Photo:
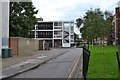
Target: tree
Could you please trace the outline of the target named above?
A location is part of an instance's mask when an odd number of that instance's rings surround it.
[[[89,10],[86,12],[86,15],[84,16],[83,23],[84,26],[82,28],[80,28],[80,32],[82,33],[82,37],[88,41],[88,44],[89,42],[92,42],[92,40],[94,40],[95,37],[96,35],[95,32],[99,32],[97,31],[98,29],[96,29],[97,27],[96,26],[97,26],[97,17],[95,13],[92,9],[91,10]],[[95,42],[93,41],[93,42]]]
[[[10,18],[9,23],[10,21],[10,36],[17,37],[29,37],[30,35],[30,30],[32,30],[34,26],[37,22],[35,15],[36,14],[38,13],[38,10],[34,10],[37,9],[33,6],[32,2],[10,2],[10,11],[9,15],[10,13]]]
[[[112,29],[112,22],[113,16],[111,12],[107,11],[104,12],[104,17],[101,21],[101,29],[100,34],[101,32],[101,38],[103,42],[102,47],[102,52],[104,55],[104,40],[105,38],[109,38],[110,36],[109,35]]]
[[[75,33],[74,34],[74,40],[75,40],[79,39],[79,35]]]
[[[76,20],[77,24],[76,22],[77,28],[81,28],[80,27],[83,22],[84,21],[80,18],[79,18]]]
[[[83,19],[83,26],[84,27],[80,28],[80,32],[82,33],[83,40],[84,39],[88,41],[89,44],[89,42],[93,42],[94,45],[94,39],[96,39],[96,49],[97,47],[97,38],[101,38],[103,42],[104,40],[104,38],[108,38],[111,30],[112,28],[112,13],[108,11],[103,12],[103,11],[100,10],[100,8],[97,8],[94,10],[91,9],[86,12],[86,14]],[[103,46],[102,53],[104,53],[104,43]],[[80,22],[76,23],[79,24],[79,23]]]

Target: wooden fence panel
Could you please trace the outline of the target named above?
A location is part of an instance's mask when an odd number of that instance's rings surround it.
[[[10,37],[9,40],[9,48],[13,48],[13,55],[18,55],[18,38],[16,38]]]

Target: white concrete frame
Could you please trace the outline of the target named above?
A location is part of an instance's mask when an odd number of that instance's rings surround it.
[[[5,39],[1,42],[3,43],[4,42],[6,44],[2,45],[2,48],[8,48],[9,44],[9,0],[6,0],[6,2],[2,2],[2,39]]]
[[[71,34],[71,22],[68,22],[66,22],[70,24],[69,25],[69,43],[64,43],[63,41],[62,45],[63,43],[63,47],[70,47],[71,39],[70,40],[71,36],[70,38]],[[65,23],[67,23],[65,22],[63,23],[63,27],[65,27],[64,24]],[[64,30],[65,29],[63,29],[63,30]],[[64,41],[64,38],[63,39]]]
[[[2,2],[0,2],[0,57],[2,52],[2,50],[1,52],[2,46]]]
[[[2,15],[2,2],[0,0],[0,57],[3,55],[1,55],[2,53],[2,17],[1,19]],[[0,80],[2,77],[2,59],[0,58]]]
[[[53,23],[53,30],[36,30],[36,26],[38,26],[38,25],[35,25],[35,30],[32,30],[32,31],[35,31],[35,39],[39,39],[39,40],[52,40],[52,45],[54,47],[54,41],[56,39],[62,40],[62,47],[70,47],[71,44],[73,44],[74,42],[71,42],[71,40],[73,40],[74,41],[74,39],[71,39],[71,35],[73,35],[74,36],[74,33],[73,34],[71,34],[71,23],[74,23],[74,21],[38,21],[38,23],[43,23],[43,22],[52,22]],[[63,43],[63,35],[64,33],[63,34],[64,24],[65,22],[68,22],[70,24],[70,27],[69,27],[69,43],[68,44]],[[41,32],[41,31],[53,31],[53,36],[52,39],[51,38],[36,38],[36,32],[38,31],[38,32],[40,31]],[[54,31],[62,31],[62,38],[54,38],[55,34],[54,34]],[[62,27],[62,29],[54,29],[56,27],[54,25],[55,22],[62,22],[62,26],[59,26],[59,27]],[[57,26],[58,27],[58,26]],[[73,26],[74,27],[74,26]],[[73,28],[74,29],[74,28]],[[74,31],[73,32],[74,32]]]

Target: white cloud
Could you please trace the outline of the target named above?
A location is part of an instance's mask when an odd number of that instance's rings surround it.
[[[78,12],[82,13],[82,15],[79,15],[82,16],[83,14],[85,12],[81,12],[82,11],[88,10],[91,6],[92,8],[96,7],[99,7],[103,10],[111,10],[111,7],[114,7],[112,8],[113,10],[116,4],[117,6],[117,2],[120,0],[114,0],[116,1],[112,0],[98,0],[100,1],[92,0],[32,0],[36,8],[39,9],[39,12],[37,16],[38,17],[42,16],[44,19],[45,20],[50,20],[55,19],[53,20],[57,19],[57,20],[61,18],[61,17],[66,15],[68,14],[72,12],[70,11],[78,11],[73,13],[75,14],[72,14],[76,17],[78,17],[80,16],[76,16],[76,12],[78,15]],[[80,11],[74,10],[72,9],[75,8],[76,10],[75,6],[80,6],[79,8],[81,9],[77,9]],[[80,8],[81,6],[85,6],[81,8]],[[58,10],[61,9],[60,11]],[[65,14],[66,12],[67,14]]]
[[[62,20],[60,19],[64,20],[68,19],[70,20],[74,20],[79,17],[83,16],[86,13],[84,12],[90,9],[90,8],[94,8],[93,9],[97,7],[104,11],[105,10],[109,10],[114,12],[115,8],[116,7],[118,2],[120,1],[118,0],[32,0],[34,5],[39,11],[37,15],[37,17],[41,17],[39,16],[43,17],[44,20]],[[78,29],[75,29],[75,32],[79,34],[79,33]]]
[[[77,4],[80,3],[86,3],[90,1],[88,0],[51,0],[53,1],[49,0],[43,0],[45,1],[41,0],[32,0],[34,5],[39,11],[38,15],[36,16],[38,17],[42,16],[44,19],[45,20],[50,20],[61,19],[59,18],[65,15],[64,12],[69,11],[71,11],[69,10]],[[61,11],[55,10],[58,9],[60,8],[64,9]]]

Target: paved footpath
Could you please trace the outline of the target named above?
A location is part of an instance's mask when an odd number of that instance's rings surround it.
[[[71,48],[66,49],[68,48],[53,48],[49,51],[42,51],[41,53],[41,51],[34,54],[35,55],[32,54],[27,57],[26,55],[27,59],[26,60],[25,56],[21,56],[21,61],[19,57],[18,60],[16,57],[16,61],[14,60],[15,61],[11,63],[16,65],[13,65],[11,66],[9,61],[7,66],[7,62],[9,59],[7,59],[5,60],[4,58],[3,63],[4,64],[3,67],[2,78],[8,78],[19,74],[30,70],[34,69],[38,67],[42,64],[46,63],[46,62],[51,60],[57,57],[58,56],[62,55],[70,51],[68,50]],[[5,61],[6,63],[4,63]]]

